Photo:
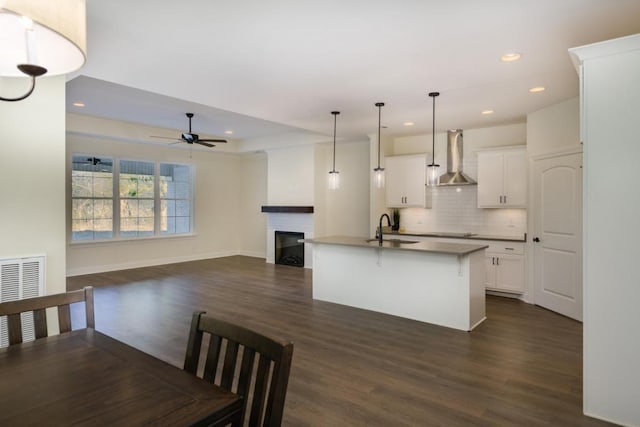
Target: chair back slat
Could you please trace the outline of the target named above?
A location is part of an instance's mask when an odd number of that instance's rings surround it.
[[[211,336],[207,353],[203,378],[208,381],[214,382],[217,371],[218,365],[221,349],[222,342],[222,338],[217,336]]]
[[[293,343],[277,341],[240,326],[207,316],[202,312],[194,312],[192,320],[184,367],[186,371],[196,374],[201,351],[206,354],[204,377],[207,381],[216,383],[223,388],[236,393],[243,397],[243,420],[249,418],[249,426],[277,426],[281,424],[293,350]],[[204,334],[210,335],[209,346],[204,352],[201,348]],[[222,372],[219,379],[216,378],[216,369],[222,363]],[[237,365],[240,351],[242,355],[239,370]],[[226,343],[224,350],[221,344],[224,339]],[[257,369],[254,367],[257,356]],[[237,386],[233,386],[236,379]]]
[[[251,403],[251,415],[249,421],[249,425],[259,425],[261,419],[264,412],[264,405],[267,388],[268,376],[268,372],[270,365],[270,361],[262,355],[260,355],[254,390],[253,395],[253,399]]]
[[[221,387],[228,390],[232,390],[232,387],[234,376],[239,345],[238,343],[233,341],[227,340],[225,354],[224,362],[221,381]]]
[[[68,304],[58,305],[58,320],[60,333],[65,333],[71,331],[71,320],[70,307]]]
[[[240,372],[238,381],[237,394],[244,396],[247,395],[250,385],[252,377],[253,370],[255,357],[255,350],[247,347],[243,347],[243,356],[241,364]]]
[[[197,374],[198,364],[201,349],[203,334],[198,328],[199,312],[197,317],[195,313],[194,313],[191,324],[185,359],[184,370],[195,375]]]
[[[47,326],[46,309],[38,309],[33,311],[35,334],[36,339],[42,338],[47,336],[48,332]]]
[[[17,344],[22,342],[22,321],[20,313],[15,313],[7,316],[7,321],[9,340],[9,345]]]
[[[58,311],[59,327],[61,333],[72,331],[72,325],[70,311],[70,304],[81,302],[85,302],[86,321],[88,327],[95,328],[95,319],[93,299],[93,290],[90,286],[83,289],[60,294],[48,295],[0,303],[0,316],[6,316],[7,320],[9,336],[9,346],[23,342],[21,313],[33,312],[35,335],[36,339],[48,336],[46,314],[46,309],[49,308],[57,307]]]

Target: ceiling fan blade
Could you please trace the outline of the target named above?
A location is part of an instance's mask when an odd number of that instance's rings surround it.
[[[170,143],[167,145],[171,146],[183,143],[184,142],[186,141],[177,140],[173,140],[175,141]]]
[[[210,147],[215,147],[215,145],[207,142],[203,142],[203,140],[197,140],[199,141],[195,141],[195,143],[205,146]]]
[[[174,140],[180,140],[177,138],[173,137],[157,136],[153,136],[153,135],[149,137],[153,138],[164,139],[172,140],[176,141]]]
[[[226,143],[229,141],[222,139],[199,139],[198,141],[212,142],[221,143]]]

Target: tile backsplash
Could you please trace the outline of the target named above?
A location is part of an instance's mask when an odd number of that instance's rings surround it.
[[[526,209],[482,209],[477,207],[477,186],[447,187],[438,187],[430,190],[433,196],[431,209],[409,208],[401,209],[400,216],[400,224],[406,231],[427,232],[431,231],[452,232],[467,232],[505,236],[517,236],[525,233],[527,224]]]

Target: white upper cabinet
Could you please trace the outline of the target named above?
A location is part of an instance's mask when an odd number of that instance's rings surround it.
[[[425,153],[416,155],[385,157],[386,187],[386,203],[387,207],[401,208],[406,207],[414,207],[431,208],[431,197],[428,197],[428,193],[426,187],[426,167],[427,161]]]
[[[525,146],[478,151],[478,208],[526,208],[527,202],[527,160]]]

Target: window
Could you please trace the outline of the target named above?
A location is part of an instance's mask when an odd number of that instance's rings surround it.
[[[71,222],[72,226],[71,239],[75,241],[84,241],[186,234],[193,232],[193,223],[192,166],[139,160],[130,160],[74,154],[72,160],[71,198],[72,202]]]
[[[161,201],[160,216],[160,229],[162,234],[179,234],[191,232],[191,174],[190,167],[185,165],[167,164],[160,164],[160,197]]]
[[[74,155],[72,159],[72,203],[71,216],[72,240],[85,240],[108,239],[113,237],[113,159],[104,157],[100,158],[88,156]]]
[[[155,164],[152,162],[120,160],[119,186],[120,206],[120,236],[125,237],[152,236],[155,230],[154,201],[154,172]]]

